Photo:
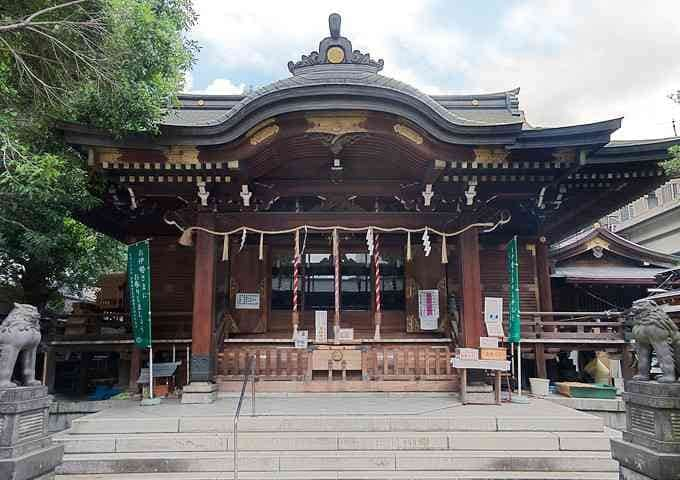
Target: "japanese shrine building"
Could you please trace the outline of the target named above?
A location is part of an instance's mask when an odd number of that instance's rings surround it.
[[[519,104],[519,89],[489,94],[427,95],[409,85],[379,74],[384,62],[353,49],[350,40],[340,35],[340,17],[330,16],[330,36],[322,40],[317,51],[288,63],[290,76],[242,96],[180,95],[180,105],[168,113],[157,136],[134,135],[121,140],[81,125],[64,125],[66,139],[86,154],[91,173],[106,183],[102,206],[82,216],[86,223],[127,243],[151,238],[153,336],[159,351],[172,345],[187,347],[191,381],[220,380],[223,389],[234,389],[248,355],[257,354],[258,370],[270,390],[449,390],[457,387],[457,376],[447,360],[455,345],[477,346],[484,332],[483,299],[488,296],[508,299],[505,246],[514,235],[518,236],[521,312],[553,312],[548,255],[548,246],[667,181],[658,163],[667,158],[667,149],[679,139],[612,144],[609,137],[620,127],[621,119],[553,128],[530,126]],[[545,375],[545,358],[560,349],[594,348],[620,352],[624,344],[591,332],[586,339],[560,337],[560,327],[540,327],[527,321],[525,352]],[[51,342],[51,348],[131,350],[131,345],[99,334],[96,343]],[[429,304],[435,322],[419,313],[419,292],[426,290],[439,309]],[[316,311],[327,312],[327,339],[316,339]],[[308,331],[309,348],[294,348],[293,331]]]

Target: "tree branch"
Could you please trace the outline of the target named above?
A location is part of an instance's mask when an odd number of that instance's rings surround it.
[[[54,10],[65,8],[71,6],[85,2],[87,0],[74,0],[61,4],[45,8],[33,13],[21,21],[16,23],[2,26],[0,26],[0,33],[13,31],[22,29],[27,27],[31,24],[32,20],[39,16]]]
[[[29,232],[34,232],[36,231],[29,228],[20,222],[0,216],[0,221],[2,221],[8,223],[13,224],[22,228],[26,231]]]

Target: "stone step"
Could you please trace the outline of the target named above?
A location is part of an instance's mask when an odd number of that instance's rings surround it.
[[[481,450],[455,451],[447,450],[414,452],[389,450],[376,451],[290,452],[256,451],[239,453],[239,470],[245,472],[303,472],[326,471],[332,472],[353,471],[415,471],[419,472],[434,471],[508,471],[569,472],[576,469],[583,472],[618,472],[618,464],[612,460],[609,452],[557,451],[495,451]],[[62,465],[56,471],[60,474],[103,474],[205,472],[228,472],[233,470],[233,457],[230,452],[214,452],[116,453],[90,454],[66,454]]]
[[[441,480],[610,480],[618,480],[618,472],[535,472],[459,471],[422,472],[418,473],[397,471],[389,473],[365,471],[343,472],[311,471],[307,472],[240,472],[239,478],[245,480],[418,480],[422,479]],[[203,473],[179,473],[117,474],[57,475],[54,480],[233,480],[233,472],[212,472],[207,474]]]
[[[577,432],[510,432],[296,432],[292,433],[250,432],[239,432],[238,445],[240,451],[304,451],[369,450],[561,450],[607,451],[611,448],[607,433]],[[154,433],[150,434],[131,434],[87,435],[61,434],[53,437],[55,441],[64,445],[66,453],[184,452],[219,451],[233,450],[233,433]]]
[[[351,432],[421,431],[428,432],[484,431],[598,432],[603,432],[603,422],[601,418],[585,414],[566,416],[472,416],[462,415],[454,417],[409,415],[369,416],[242,416],[239,421],[239,432]],[[73,420],[71,433],[81,434],[124,433],[178,433],[207,432],[224,433],[233,431],[233,417],[229,415],[201,416],[178,416],[102,417],[97,414]]]

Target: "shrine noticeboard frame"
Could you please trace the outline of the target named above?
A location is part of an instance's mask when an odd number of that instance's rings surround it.
[[[130,310],[131,320],[135,345],[141,348],[151,348],[151,324],[150,269],[149,240],[145,240],[128,246],[128,285],[130,300]]]

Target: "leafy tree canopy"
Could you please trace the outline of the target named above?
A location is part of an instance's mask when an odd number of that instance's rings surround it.
[[[671,158],[663,164],[664,167],[668,175],[676,177],[680,175],[680,146],[677,145],[670,148]]]
[[[117,136],[130,132],[155,132],[165,110],[175,102],[186,72],[192,64],[197,48],[184,34],[197,20],[189,0],[25,0],[20,2],[0,2],[0,206],[0,285],[16,287],[27,301],[42,307],[55,298],[60,287],[76,289],[92,284],[101,273],[124,268],[124,248],[118,242],[94,231],[77,221],[78,213],[97,206],[97,190],[102,188],[86,172],[83,155],[67,145],[54,125],[61,121],[84,123],[106,130]]]

